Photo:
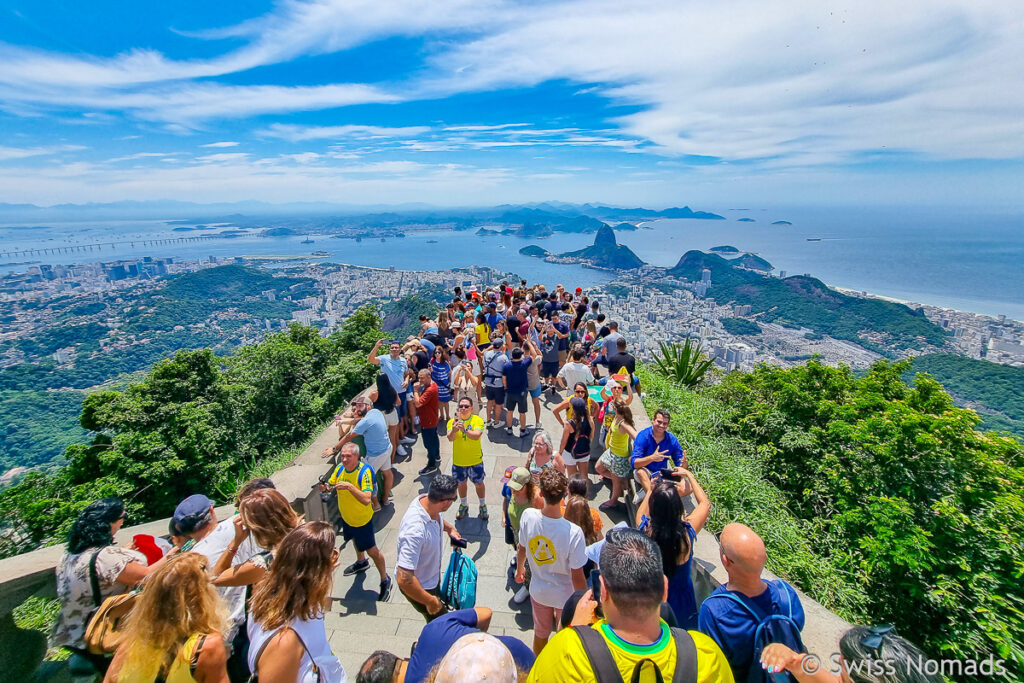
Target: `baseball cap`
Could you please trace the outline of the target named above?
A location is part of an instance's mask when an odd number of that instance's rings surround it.
[[[529,470],[521,466],[512,468],[512,472],[508,477],[507,483],[510,489],[517,491],[522,490],[525,485],[530,481],[531,475]]]
[[[579,287],[579,286],[575,288],[575,292],[578,293],[582,293],[582,287]]]
[[[214,504],[212,500],[202,494],[195,494],[186,498],[176,507],[172,518],[175,526],[181,533],[186,534],[195,531],[200,520]]]
[[[492,348],[501,348],[504,344],[503,340],[499,339],[492,341]]]

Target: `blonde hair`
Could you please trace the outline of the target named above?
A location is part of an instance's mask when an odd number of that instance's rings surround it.
[[[287,534],[299,524],[299,518],[283,495],[275,489],[263,489],[252,492],[240,502],[239,513],[244,523],[251,531],[253,538],[260,547],[267,550],[273,550]]]
[[[267,630],[276,629],[297,619],[308,620],[315,619],[329,608],[333,569],[335,532],[328,522],[316,521],[300,525],[287,534],[278,546],[266,577],[256,586],[250,604],[250,611],[254,620]]]
[[[121,647],[128,648],[119,678],[125,681],[153,681],[160,673],[162,667],[172,661],[189,637],[195,634],[223,633],[226,625],[226,607],[210,582],[207,573],[207,557],[197,553],[183,553],[170,558],[149,577],[137,602],[127,618],[127,626]]]
[[[613,428],[617,430],[619,426],[624,423],[634,428],[633,416],[631,410],[622,398],[613,401],[615,416],[613,420]]]

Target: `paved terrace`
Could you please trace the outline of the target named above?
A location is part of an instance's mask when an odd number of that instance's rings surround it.
[[[490,633],[513,636],[532,646],[532,618],[529,600],[518,606],[511,601],[516,588],[510,563],[515,552],[503,542],[501,480],[507,466],[525,463],[533,431],[522,438],[507,435],[501,428],[487,430],[482,440],[490,521],[479,520],[475,490],[469,486],[470,516],[455,525],[470,545],[465,552],[475,561],[479,574],[476,604],[493,609]],[[344,578],[341,568],[336,572],[333,591],[334,603],[326,620],[331,645],[352,678],[368,654],[382,648],[407,657],[425,622],[394,586],[389,602],[377,603],[378,575],[372,563],[367,572]],[[53,596],[54,586],[53,570],[63,550],[59,545],[0,562],[0,642],[0,669],[12,674],[11,659],[24,660],[27,652],[36,651],[34,662],[41,656],[41,642],[36,633],[14,632],[9,610],[33,593]],[[377,541],[386,559],[389,574],[394,578],[398,525],[409,504],[426,489],[430,478],[416,476],[427,457],[419,439],[412,447],[411,457],[396,462],[392,505],[381,510],[374,518]],[[319,476],[332,468],[319,454],[337,440],[337,429],[332,426],[323,431],[307,449],[287,467],[272,476],[278,487],[309,520],[324,518],[323,506],[314,486]],[[805,596],[800,596],[808,617],[803,639],[810,651],[826,657],[837,648],[838,638],[850,625]],[[727,578],[718,561],[717,544],[711,534],[703,530],[695,546],[694,579],[699,601]],[[557,402],[549,393],[542,398],[542,425],[557,443],[561,430],[551,411]],[[126,544],[134,533],[165,533],[168,520],[163,520],[121,531],[117,540]],[[595,507],[609,497],[611,487],[604,483],[591,486],[591,505]],[[442,472],[450,472],[451,446],[441,437]],[[625,512],[602,516],[605,530],[626,518]],[[66,680],[66,673],[47,668],[39,680]],[[636,402],[634,408],[638,430],[651,424]],[[341,567],[356,561],[351,544],[342,551]],[[234,512],[228,505],[217,510],[221,520]],[[457,503],[444,516],[453,523]],[[591,465],[591,480],[598,480]],[[715,492],[709,489],[708,496],[714,501]],[[17,680],[32,681],[31,675]]]

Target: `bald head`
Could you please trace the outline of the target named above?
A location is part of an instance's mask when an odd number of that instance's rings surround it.
[[[755,532],[745,525],[738,523],[731,523],[723,529],[720,538],[723,562],[731,580],[738,579],[752,579],[759,578],[765,565],[767,558],[764,542]]]

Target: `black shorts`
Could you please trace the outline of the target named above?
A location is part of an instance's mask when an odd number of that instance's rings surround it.
[[[547,377],[557,376],[559,369],[559,361],[543,361],[542,363],[541,372],[542,376]]]
[[[527,397],[526,393],[506,393],[504,404],[506,409],[507,410],[511,411],[517,407],[519,413],[523,413],[527,412]]]
[[[349,525],[342,519],[342,528],[343,538],[347,541],[351,541],[357,551],[364,552],[376,546],[373,524],[372,520],[359,527],[354,527]]]
[[[504,387],[500,387],[485,386],[485,396],[488,401],[493,401],[500,404],[504,403],[505,397],[505,391]]]

